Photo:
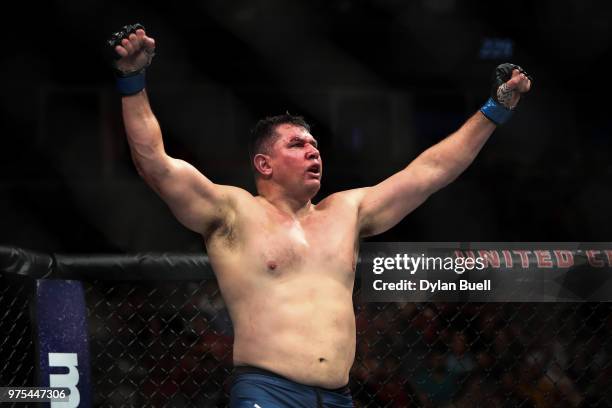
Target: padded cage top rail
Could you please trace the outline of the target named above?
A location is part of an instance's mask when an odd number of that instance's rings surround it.
[[[6,276],[21,276],[35,279],[46,278],[90,280],[109,280],[132,281],[145,280],[149,281],[200,280],[210,278],[214,275],[207,256],[203,254],[171,253],[141,253],[121,255],[108,254],[82,255],[47,254],[14,247],[0,246],[0,272]]]

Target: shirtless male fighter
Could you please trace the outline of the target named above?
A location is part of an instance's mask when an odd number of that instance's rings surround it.
[[[151,109],[144,87],[144,70],[151,62],[155,44],[140,25],[126,26],[109,41],[116,54],[117,85],[122,97],[123,119],[134,163],[139,173],[167,204],[178,220],[188,228],[202,235],[222,294],[232,319],[235,333],[233,356],[236,371],[231,391],[231,407],[351,407],[352,401],[347,385],[355,354],[356,333],[352,294],[360,238],[382,233],[395,225],[436,191],[451,182],[468,167],[497,126],[509,118],[523,93],[530,89],[531,80],[519,66],[504,63],[496,69],[491,99],[455,132],[421,154],[405,168],[377,185],[332,194],[315,205],[311,201],[320,188],[323,166],[317,143],[303,119],[286,114],[261,120],[253,130],[251,157],[256,179],[257,197],[240,188],[214,183],[189,164],[166,154],[159,125]]]

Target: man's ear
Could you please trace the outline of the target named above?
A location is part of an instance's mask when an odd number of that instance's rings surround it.
[[[270,156],[263,154],[259,153],[254,156],[253,160],[254,166],[256,170],[262,177],[267,178],[272,175],[272,169],[270,161]]]

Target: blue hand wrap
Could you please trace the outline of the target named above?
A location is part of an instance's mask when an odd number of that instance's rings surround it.
[[[506,108],[502,105],[497,102],[492,98],[489,98],[480,110],[488,119],[492,121],[497,125],[501,125],[511,118],[514,112],[511,110]]]
[[[119,76],[116,78],[116,82],[117,88],[120,93],[125,96],[133,95],[139,92],[145,88],[145,71],[141,69],[141,71],[133,75],[123,77]]]

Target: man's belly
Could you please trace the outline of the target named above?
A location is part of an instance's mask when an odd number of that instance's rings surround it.
[[[347,384],[349,371],[354,359],[355,349],[355,320],[352,303],[352,291],[334,280],[324,281],[311,279],[280,283],[264,293],[254,293],[245,301],[231,307],[235,333],[234,348],[234,365],[251,365],[269,370],[299,383],[327,388],[337,388]]]

